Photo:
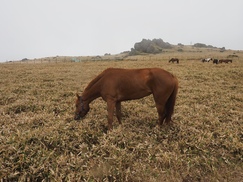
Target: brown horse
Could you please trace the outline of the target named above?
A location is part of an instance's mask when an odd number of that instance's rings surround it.
[[[228,59],[223,59],[219,60],[219,63],[230,63],[228,62],[232,63],[232,60]]]
[[[177,78],[170,73],[162,69],[158,68],[131,69],[108,68],[91,81],[85,89],[81,96],[77,95],[75,116],[74,119],[78,120],[85,116],[90,109],[89,104],[98,97],[102,97],[107,103],[108,117],[108,128],[111,129],[112,128],[113,118],[115,107],[116,109],[116,117],[121,125],[121,101],[131,100],[135,99],[139,99],[152,94],[155,101],[159,117],[159,125],[162,125],[165,119],[166,124],[170,122],[174,109],[175,102],[178,89],[178,82]]]
[[[179,59],[177,58],[172,58],[169,60],[169,64],[171,61],[172,63],[177,62],[178,65],[179,63]]]

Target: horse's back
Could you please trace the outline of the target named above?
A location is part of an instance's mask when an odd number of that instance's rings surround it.
[[[129,88],[140,87],[141,85],[145,85],[151,78],[152,75],[151,74],[150,69],[130,69],[112,68],[108,68],[105,72],[103,78],[103,85],[107,86],[108,87],[116,89],[121,88]]]
[[[154,91],[173,90],[175,83],[177,79],[170,73],[162,69],[158,68],[153,68],[133,69],[107,68],[103,73],[102,84],[101,82],[102,88],[102,93],[104,100],[107,95],[112,96],[118,98],[118,100],[126,100],[142,98],[142,97],[147,96],[154,92]]]
[[[159,68],[150,68],[132,69],[113,68],[107,68],[103,73],[106,79],[111,80],[115,79],[114,80],[116,81],[123,80],[129,81],[130,80],[134,81],[135,80],[150,79],[148,78],[152,79],[154,77],[158,77],[161,79],[163,79],[174,78],[175,76],[169,72],[163,69]],[[120,80],[117,80],[118,79]]]
[[[143,83],[148,81],[152,79],[166,80],[175,78],[175,76],[169,72],[163,69],[159,68],[149,68],[135,69],[131,69],[113,68],[107,68],[103,73],[104,77],[104,81],[109,81],[118,82],[120,85],[120,82],[127,82],[125,83],[132,82],[143,82]]]

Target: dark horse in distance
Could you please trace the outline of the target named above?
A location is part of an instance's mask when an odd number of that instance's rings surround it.
[[[170,73],[162,69],[158,68],[130,69],[108,68],[91,81],[85,89],[81,96],[77,94],[76,109],[74,119],[78,120],[85,116],[90,109],[89,104],[98,97],[102,97],[107,103],[108,117],[108,129],[112,129],[113,118],[114,112],[116,107],[116,117],[121,125],[121,101],[133,100],[134,99],[139,99],[152,94],[155,101],[156,106],[159,117],[159,125],[163,125],[164,119],[166,123],[170,123],[171,119],[174,109],[178,87],[178,81],[176,77]]]
[[[179,64],[179,59],[177,58],[172,58],[169,60],[169,64],[171,61],[172,63],[177,62],[175,63]]]
[[[217,59],[213,59],[213,64],[218,64],[219,62],[219,60]]]

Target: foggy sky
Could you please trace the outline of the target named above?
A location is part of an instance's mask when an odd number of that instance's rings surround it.
[[[148,39],[161,38],[166,42],[173,44],[181,43],[187,45],[198,43],[202,43],[219,47],[225,47],[226,49],[243,50],[243,0],[149,0],[85,0],[0,0],[0,61],[20,60],[24,58],[30,59],[53,56],[70,56],[103,55],[106,53],[117,54],[131,49],[135,43],[141,41],[143,38]]]

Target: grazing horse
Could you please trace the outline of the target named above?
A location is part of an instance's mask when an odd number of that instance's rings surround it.
[[[177,58],[172,58],[169,60],[169,64],[171,61],[172,63],[177,62],[178,65],[179,63],[179,59]]]
[[[178,81],[176,77],[170,73],[162,69],[158,68],[130,69],[108,68],[91,81],[85,89],[81,96],[77,94],[76,109],[74,119],[78,120],[85,116],[90,109],[89,104],[98,97],[102,97],[107,103],[108,117],[108,129],[112,129],[113,118],[115,107],[116,109],[116,117],[121,125],[121,101],[133,100],[134,99],[139,99],[152,94],[155,101],[156,106],[159,117],[159,125],[161,126],[165,120],[166,123],[170,123],[171,119],[174,109],[175,102],[178,89]]]
[[[203,59],[200,61],[205,62],[209,62],[213,59],[211,58],[205,58],[207,59]]]
[[[218,64],[219,62],[219,60],[218,59],[214,59],[213,62],[213,64]]]
[[[232,60],[228,59],[223,59],[219,60],[219,63],[230,63],[228,62],[232,63]]]

